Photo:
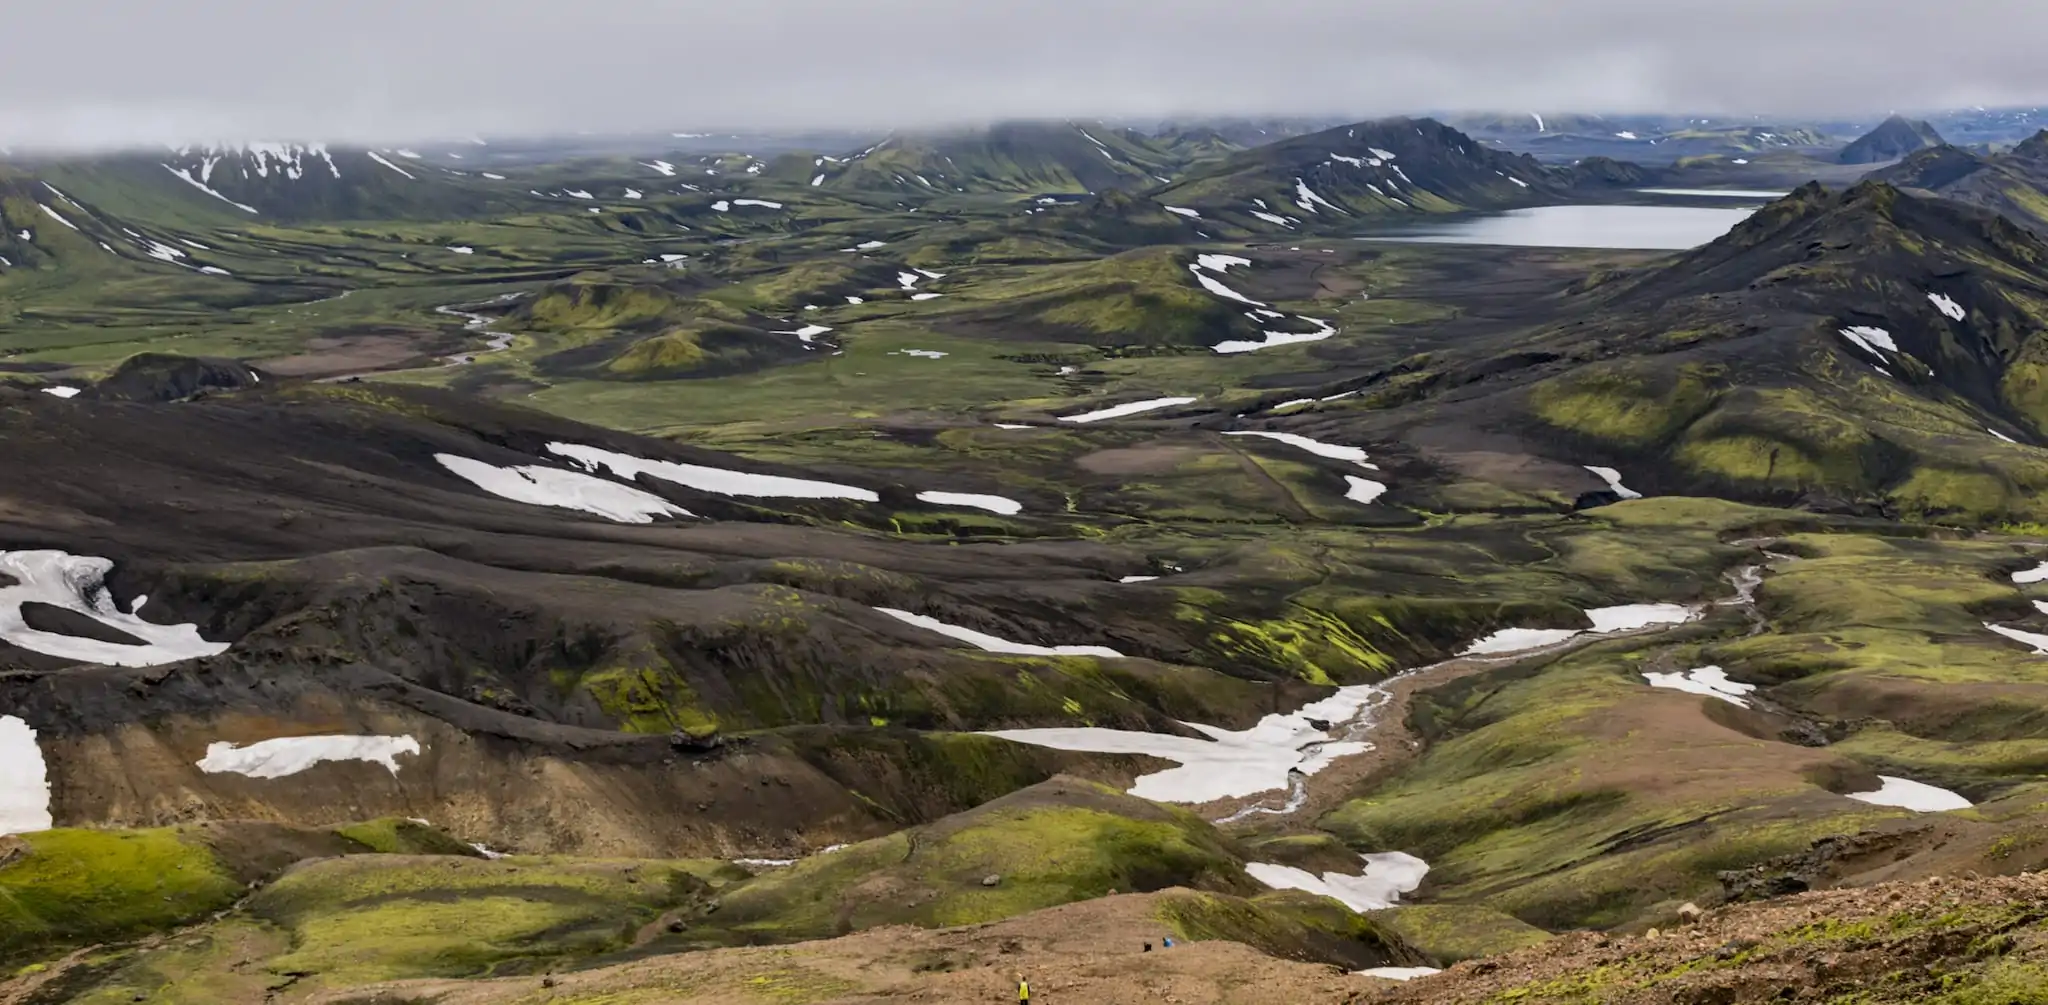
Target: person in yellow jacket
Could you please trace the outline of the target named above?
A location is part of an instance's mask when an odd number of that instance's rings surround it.
[[[1018,985],[1017,989],[1018,1001],[1021,1003],[1028,1003],[1030,999],[1030,987],[1028,982],[1022,974],[1017,974]]]

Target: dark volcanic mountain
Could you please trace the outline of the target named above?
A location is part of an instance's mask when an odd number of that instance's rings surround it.
[[[1854,141],[1840,152],[1837,159],[1844,164],[1869,164],[1882,163],[1900,159],[1918,150],[1941,145],[1945,142],[1930,124],[1924,121],[1908,120],[1895,114],[1868,133]]]
[[[812,187],[833,191],[881,191],[926,195],[962,192],[1088,192],[1151,187],[1195,157],[1213,152],[1199,143],[1182,151],[1170,151],[1134,131],[1096,123],[1052,122],[1009,122],[974,131],[894,135],[869,148],[841,157],[815,156],[807,167],[778,163],[776,172],[806,171]]]
[[[1872,177],[1903,188],[1924,190],[1948,198],[1991,209],[2039,232],[2048,232],[2048,131],[2043,131],[2003,153],[1982,155],[1948,145],[1922,150],[1898,164],[1874,173]]]
[[[1489,436],[1509,435],[1527,451],[1569,463],[1615,465],[1642,481],[1637,490],[1865,508],[1890,514],[2038,514],[2048,478],[2012,441],[2040,442],[2048,432],[2048,244],[2000,216],[1946,200],[1916,197],[1877,182],[1838,193],[1810,185],[1767,207],[1717,241],[1643,275],[1598,277],[1577,293],[1567,321],[1536,332],[1485,339],[1463,351],[1403,365],[1351,390],[1396,404],[1426,399],[1428,406],[1392,409],[1341,430],[1303,425],[1310,435],[1426,443],[1449,466],[1484,463]]]
[[[1163,203],[1232,222],[1256,233],[1339,224],[1359,218],[1529,205],[1561,198],[1570,183],[1528,157],[1499,153],[1434,120],[1397,118],[1340,127],[1244,151],[1195,170],[1151,195]]]

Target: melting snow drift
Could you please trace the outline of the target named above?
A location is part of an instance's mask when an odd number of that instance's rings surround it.
[[[1299,890],[1336,899],[1357,913],[1386,909],[1395,905],[1402,894],[1410,893],[1419,887],[1430,867],[1422,859],[1400,852],[1363,855],[1366,865],[1363,875],[1350,876],[1328,871],[1319,878],[1301,869],[1266,863],[1246,864],[1246,873],[1271,888]]]
[[[232,773],[260,779],[274,779],[299,774],[323,762],[359,761],[382,764],[395,778],[401,770],[396,758],[400,753],[420,755],[422,747],[412,736],[352,736],[330,735],[271,739],[242,747],[230,742],[217,742],[209,745],[206,756],[196,764],[204,772],[210,774]]]
[[[1192,403],[1199,399],[1193,397],[1168,397],[1129,403],[1071,416],[1058,417],[1058,421],[1063,422],[1082,424],[1124,417],[1162,408],[1179,406]]]
[[[1653,626],[1682,624],[1697,619],[1698,612],[1677,604],[1640,604],[1595,609],[1585,612],[1593,626],[1590,630],[1510,628],[1490,635],[1474,643],[1459,655],[1493,655],[1525,651],[1559,643],[1583,634],[1606,634],[1637,630]]]
[[[1741,707],[1749,707],[1748,695],[1757,690],[1755,685],[1731,681],[1720,666],[1709,666],[1687,671],[1666,673],[1648,672],[1642,674],[1652,687],[1676,690],[1716,698]]]
[[[229,649],[228,643],[212,643],[201,637],[196,624],[156,625],[136,616],[148,598],[138,596],[127,613],[120,610],[103,581],[114,565],[109,559],[77,556],[54,550],[0,552],[0,570],[20,582],[0,589],[0,640],[42,654],[109,666],[150,667],[216,655]],[[76,613],[139,640],[139,644],[107,642],[30,628],[23,618],[23,604],[35,601]]]
[[[1129,793],[1156,801],[1195,804],[1288,788],[1292,772],[1313,775],[1338,759],[1372,749],[1369,743],[1338,740],[1331,732],[1370,714],[1391,696],[1376,685],[1344,687],[1332,695],[1287,714],[1269,714],[1248,730],[1234,731],[1196,723],[1183,723],[1208,739],[1171,734],[1127,731],[1092,727],[1020,729],[991,732],[987,735],[1038,746],[1078,752],[1143,754],[1175,762],[1180,766],[1138,778]]]
[[[37,734],[22,718],[0,715],[0,836],[47,830],[53,826],[45,761],[36,738]]]
[[[918,492],[917,499],[928,504],[946,506],[963,506],[983,509],[1002,515],[1014,515],[1020,513],[1023,507],[1020,503],[1000,496],[936,491]]]
[[[879,493],[862,488],[794,477],[740,472],[699,465],[644,459],[595,447],[558,442],[547,444],[550,452],[570,459],[593,471],[606,468],[616,477],[631,479],[643,474],[705,492],[731,496],[770,498],[847,499],[866,502],[880,502]]]
[[[1123,654],[1111,648],[1099,646],[1044,646],[1010,641],[960,626],[950,625],[927,616],[890,608],[875,608],[883,613],[909,624],[964,642],[982,650],[1013,655],[1060,656],[1093,656],[1109,658],[1121,658]]]
[[[526,504],[570,509],[592,513],[620,523],[647,524],[662,516],[693,517],[688,511],[646,491],[578,472],[538,465],[500,467],[481,461],[449,454],[435,454],[436,460],[451,472],[491,494]]]
[[[1875,805],[1898,807],[1920,812],[1939,812],[1969,808],[1974,804],[1957,793],[1931,785],[1891,776],[1879,776],[1882,786],[1874,792],[1847,794],[1847,798]]]
[[[1615,468],[1586,465],[1585,469],[1603,480],[1614,494],[1624,500],[1643,499],[1642,494],[1623,485],[1621,473]]]

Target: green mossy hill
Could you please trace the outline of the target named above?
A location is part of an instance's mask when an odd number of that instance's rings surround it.
[[[329,987],[408,977],[454,977],[531,971],[624,948],[639,929],[666,911],[697,908],[711,900],[720,863],[619,860],[509,859],[493,861],[452,857],[362,856],[301,864],[248,900],[245,915],[288,933],[291,950],[266,962],[272,972],[306,975]]]
[[[656,284],[592,272],[552,286],[520,306],[508,322],[550,333],[550,350],[532,363],[538,373],[558,377],[578,376],[606,380],[653,380],[731,375],[803,359],[813,354],[806,344],[773,321],[736,306],[730,300],[699,297],[684,283]]]
[[[408,821],[379,821],[329,831],[258,823],[219,823],[130,831],[60,829],[0,839],[0,961],[53,954],[59,947],[133,937],[188,923],[234,904],[247,888],[302,860],[385,851],[431,850],[435,854],[477,856],[477,852],[442,833]]]
[[[400,818],[382,818],[377,820],[335,828],[333,833],[362,845],[375,853],[391,855],[483,857],[476,849],[436,828],[416,820]]]
[[[1371,913],[1370,919],[1379,929],[1441,966],[1502,954],[1535,945],[1550,939],[1550,934],[1504,913],[1479,905],[1417,905],[1393,908]]]
[[[1370,967],[1427,965],[1433,960],[1376,919],[1364,917],[1331,900],[1297,891],[1276,891],[1249,898],[1195,891],[1169,891],[1161,897],[1155,914],[1180,941],[1222,940],[1241,943],[1278,958],[1332,963],[1353,971]]]
[[[1110,346],[1166,346],[1203,347],[1234,338],[1257,338],[1256,330],[1232,302],[1201,289],[1189,271],[1190,256],[1166,248],[1130,252],[1097,261],[1043,267],[1019,276],[981,283],[960,295],[940,302],[947,311],[936,323],[943,328],[973,334],[1079,342]]]
[[[1677,903],[1720,896],[1722,872],[1807,853],[1817,838],[1905,826],[1910,815],[1842,798],[1841,793],[1872,790],[1880,773],[1962,792],[1980,807],[1950,820],[1946,836],[1895,844],[1888,875],[2019,868],[2031,861],[2040,817],[2030,781],[2048,761],[2048,735],[2037,710],[2048,701],[2048,676],[2028,649],[1990,632],[1985,621],[2040,631],[2037,613],[2007,575],[2023,561],[2006,541],[1930,539],[1900,528],[1897,534],[1793,533],[1769,547],[1802,558],[1776,563],[1756,591],[1758,624],[1720,615],[1658,640],[1622,640],[1462,678],[1417,697],[1408,722],[1430,744],[1414,766],[1386,785],[1328,815],[1321,824],[1358,850],[1405,849],[1431,862],[1431,895],[1441,902],[1489,906],[1541,928],[1608,927],[1666,915]],[[1679,521],[1732,534],[1755,533],[1759,511],[1694,501],[1650,500],[1608,508],[1612,519],[1643,524]],[[1707,666],[1757,688],[1747,707],[1648,685],[1645,675]]]
[[[1493,360],[1438,360],[1421,397],[1439,407],[1438,422],[1512,426],[1534,418],[1545,435],[1529,437],[1531,451],[1573,464],[1598,463],[1622,469],[1637,492],[1710,496],[1978,526],[2048,520],[2048,463],[2025,447],[2048,427],[2048,243],[2001,217],[1964,205],[1868,182],[1837,193],[1812,184],[1764,208],[1722,237],[1669,265],[1579,291],[1566,314],[1573,319],[1520,341],[1516,367],[1501,370],[1498,346],[1484,350]],[[1465,391],[1476,374],[1497,382],[1494,393]]]
[[[1131,797],[1095,783],[1062,776],[932,824],[810,858],[789,869],[771,871],[728,892],[716,914],[697,920],[682,941],[695,946],[798,941],[893,924],[945,927],[986,922],[1117,892],[1147,892],[1177,887],[1248,896],[1260,888],[1243,873],[1243,850],[1193,814]]]

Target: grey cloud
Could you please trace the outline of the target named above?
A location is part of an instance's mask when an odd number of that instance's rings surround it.
[[[2032,103],[2048,98],[2047,5],[2010,0],[1954,0],[1938,5],[1898,0],[1196,0],[718,0],[490,0],[70,0],[21,3],[7,13],[13,43],[0,67],[0,144],[69,146],[248,138],[391,141],[486,134],[637,131],[708,126],[882,128],[1036,117],[1274,114],[1366,116],[1430,110],[1664,111],[1850,114],[1974,104]]]

